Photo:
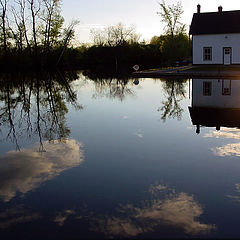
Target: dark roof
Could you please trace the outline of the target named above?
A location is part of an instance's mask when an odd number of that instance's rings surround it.
[[[240,33],[240,10],[236,10],[238,11],[225,11],[219,12],[199,13],[195,13],[193,16],[192,22],[190,28],[190,34],[193,35],[214,34],[236,33]]]
[[[225,127],[240,128],[240,109],[220,108],[197,107],[196,107],[189,107],[189,110],[191,118],[193,125],[199,125],[207,127],[215,127],[220,126]]]

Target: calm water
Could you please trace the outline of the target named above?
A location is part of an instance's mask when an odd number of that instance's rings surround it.
[[[240,96],[240,80],[217,80],[205,79],[183,80],[139,79],[139,84],[132,79],[93,79],[76,73],[26,77],[20,75],[12,77],[1,76],[0,107],[1,144],[0,150],[0,236],[29,239],[94,238],[165,238],[184,237],[211,238],[222,237],[227,238],[240,237],[239,219],[240,215]]]

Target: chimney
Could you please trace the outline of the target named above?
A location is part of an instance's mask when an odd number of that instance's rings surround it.
[[[201,11],[201,5],[199,3],[197,6],[197,13],[200,13]]]
[[[219,6],[218,8],[218,12],[220,12],[221,13],[223,9],[222,6]]]

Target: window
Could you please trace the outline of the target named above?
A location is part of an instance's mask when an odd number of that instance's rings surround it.
[[[230,53],[230,48],[225,48],[224,51],[225,55],[229,55]]]
[[[231,95],[231,80],[222,80],[222,95]]]
[[[212,59],[212,47],[204,47],[203,50],[203,60],[206,61],[211,61]]]
[[[206,96],[211,96],[212,88],[212,83],[210,82],[203,82],[203,95]]]

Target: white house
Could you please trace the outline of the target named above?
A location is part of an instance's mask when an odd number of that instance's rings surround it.
[[[197,7],[197,13],[194,14],[190,28],[190,35],[192,35],[193,45],[193,65],[208,65],[212,64],[219,65],[225,65],[240,64],[240,11],[222,11],[222,7],[218,7],[218,12],[213,12],[201,13],[201,7],[199,4]]]
[[[200,133],[201,126],[210,127],[215,127],[218,131],[222,127],[236,128],[240,128],[240,100],[239,96],[240,88],[240,80],[219,79],[221,80],[211,79],[192,79],[192,105],[189,110],[193,125],[197,125],[197,133]]]

